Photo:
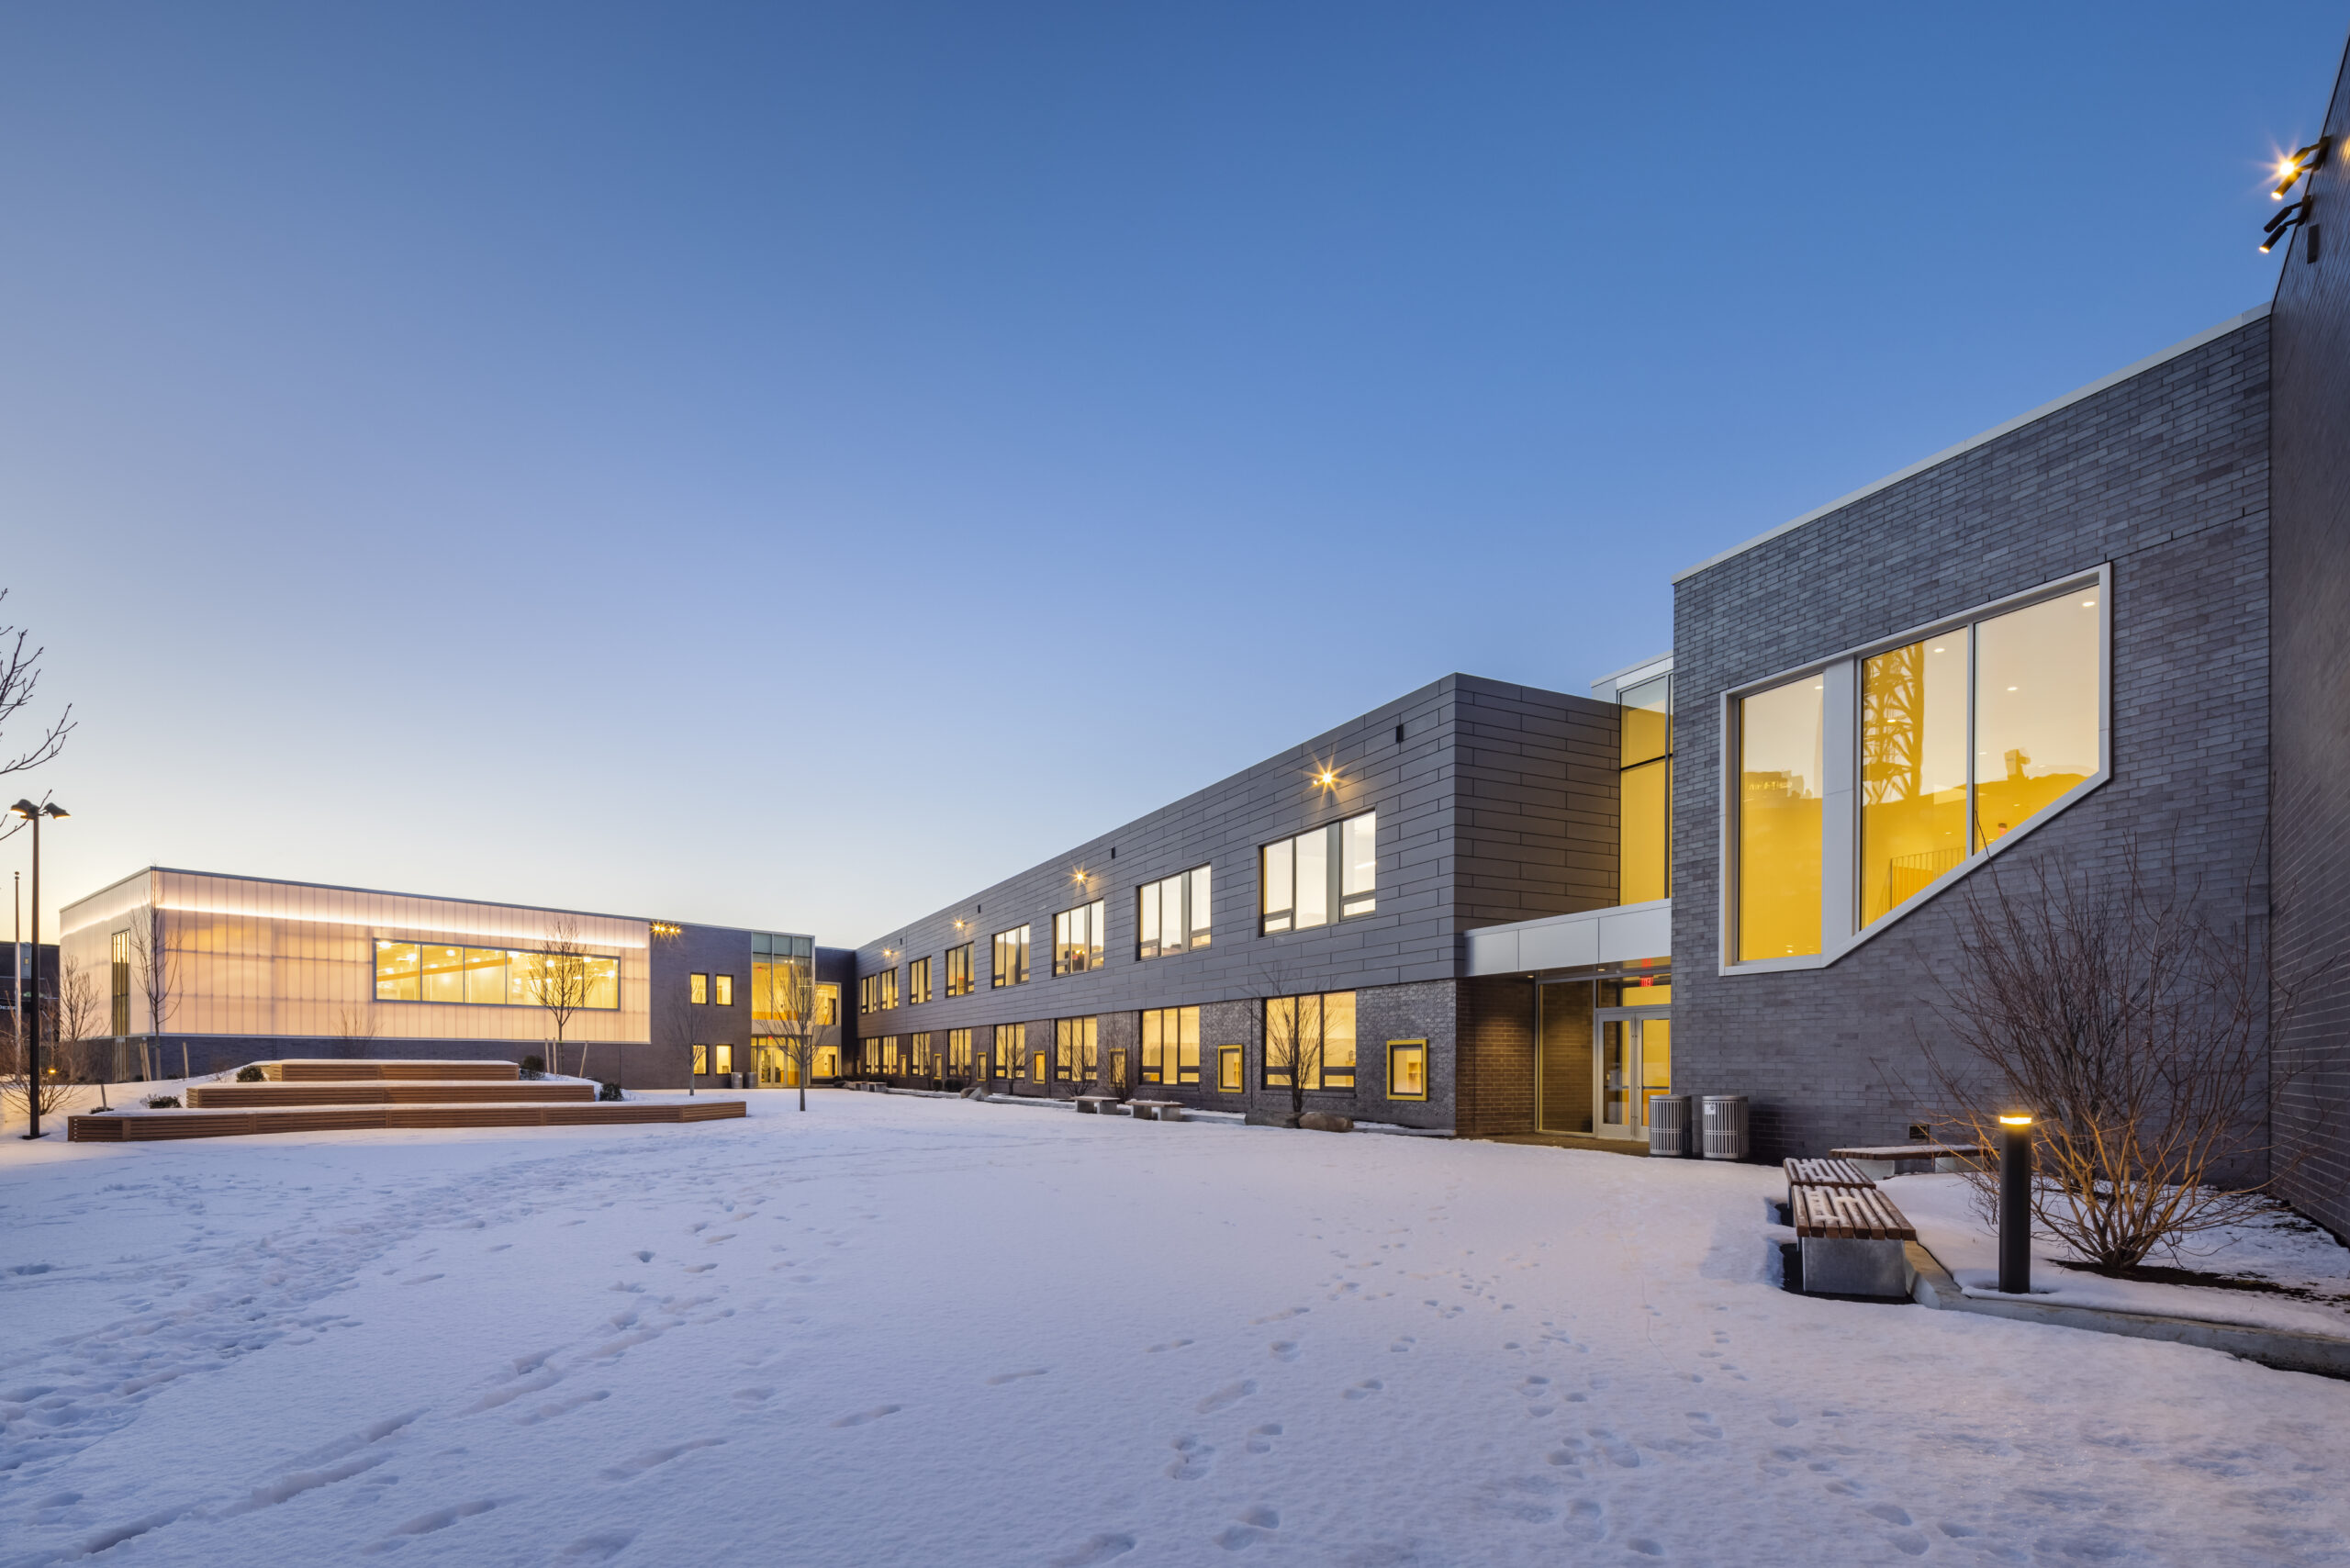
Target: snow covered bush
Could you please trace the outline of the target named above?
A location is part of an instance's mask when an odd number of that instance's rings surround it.
[[[604,1081],[599,1083],[597,1100],[606,1102],[617,1102],[624,1098],[620,1085],[616,1082]]]
[[[265,1074],[260,1067],[250,1064],[240,1069],[235,1076],[235,1081],[241,1083],[248,1083],[264,1081]]]

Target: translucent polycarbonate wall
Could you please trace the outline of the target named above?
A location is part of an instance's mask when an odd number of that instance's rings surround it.
[[[589,1006],[570,1014],[565,1038],[588,1043],[647,1039],[648,929],[645,921],[162,869],[68,907],[65,919],[75,950],[102,955],[113,931],[131,925],[151,897],[162,914],[175,1001],[158,1032],[148,1022],[142,985],[133,981],[133,1032],[221,1036],[344,1036],[352,1038],[542,1040],[550,1033],[543,1007],[404,999],[378,995],[377,944],[541,951],[567,940],[617,968],[617,1007]]]

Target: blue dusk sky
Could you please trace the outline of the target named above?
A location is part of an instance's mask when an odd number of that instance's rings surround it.
[[[2322,4],[1738,5],[15,5],[0,16],[0,523],[6,618],[48,647],[41,703],[0,741],[69,699],[80,725],[62,757],[30,778],[77,813],[44,836],[50,908],[149,863],[786,929],[858,943],[1453,670],[1567,690],[1669,646],[1672,572],[2267,299],[2278,262],[2255,252],[2270,161],[2316,132],[2350,15]]]

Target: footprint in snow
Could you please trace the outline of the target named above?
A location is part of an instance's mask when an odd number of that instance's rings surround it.
[[[1145,1348],[1145,1353],[1158,1353],[1190,1347],[1194,1341],[1188,1338],[1180,1338]]]
[[[1185,1481],[1197,1479],[1208,1473],[1214,1449],[1192,1436],[1185,1435],[1171,1441],[1178,1457],[1169,1463],[1165,1473],[1169,1478]]]
[[[1272,1343],[1269,1348],[1269,1352],[1275,1360],[1285,1362],[1294,1361],[1302,1351],[1297,1341],[1285,1340]]]
[[[625,1481],[668,1462],[689,1451],[722,1444],[726,1439],[720,1438],[702,1438],[682,1443],[648,1450],[619,1464],[606,1468],[601,1473],[604,1479],[616,1482]]]
[[[902,1406],[892,1404],[878,1406],[870,1410],[842,1417],[829,1423],[834,1428],[852,1428],[868,1424],[902,1410]]]
[[[1360,1400],[1383,1388],[1383,1381],[1375,1378],[1363,1381],[1344,1390],[1342,1397],[1348,1400]]]
[[[1199,1413],[1209,1414],[1225,1408],[1255,1393],[1259,1387],[1254,1380],[1245,1380],[1227,1384],[1200,1400],[1194,1407]]]
[[[655,1253],[649,1249],[639,1249],[632,1255],[642,1263],[648,1263],[653,1260]]]
[[[492,1510],[498,1506],[498,1499],[479,1499],[419,1516],[396,1528],[390,1536],[364,1549],[363,1554],[376,1554],[396,1550],[407,1544],[407,1539],[435,1532],[452,1526],[463,1519]]]
[[[1248,1452],[1260,1454],[1271,1451],[1273,1446],[1270,1439],[1282,1435],[1283,1428],[1280,1423],[1267,1423],[1251,1429],[1247,1445]]]
[[[999,1386],[1021,1380],[1046,1375],[1048,1369],[1037,1368],[992,1375],[985,1380],[988,1386]]]
[[[1095,1568],[1132,1551],[1136,1543],[1136,1537],[1125,1533],[1103,1533],[1093,1536],[1069,1551],[1048,1560],[1047,1568]]]
[[[633,1530],[605,1530],[584,1536],[566,1546],[560,1554],[565,1559],[590,1561],[602,1561],[610,1558],[627,1547],[636,1538]]]
[[[732,1396],[736,1403],[746,1406],[763,1403],[774,1395],[776,1389],[772,1386],[756,1386],[742,1388],[734,1391]]]
[[[1243,1510],[1236,1522],[1212,1538],[1215,1544],[1226,1551],[1241,1550],[1270,1535],[1278,1528],[1280,1517],[1277,1511],[1270,1507],[1259,1506]]]

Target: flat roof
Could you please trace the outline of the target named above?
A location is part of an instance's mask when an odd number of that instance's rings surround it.
[[[2192,351],[2267,316],[2272,307],[2266,302],[2157,353],[1894,473],[1715,554],[1672,576],[1674,584],[1773,539],[1844,508]]]

